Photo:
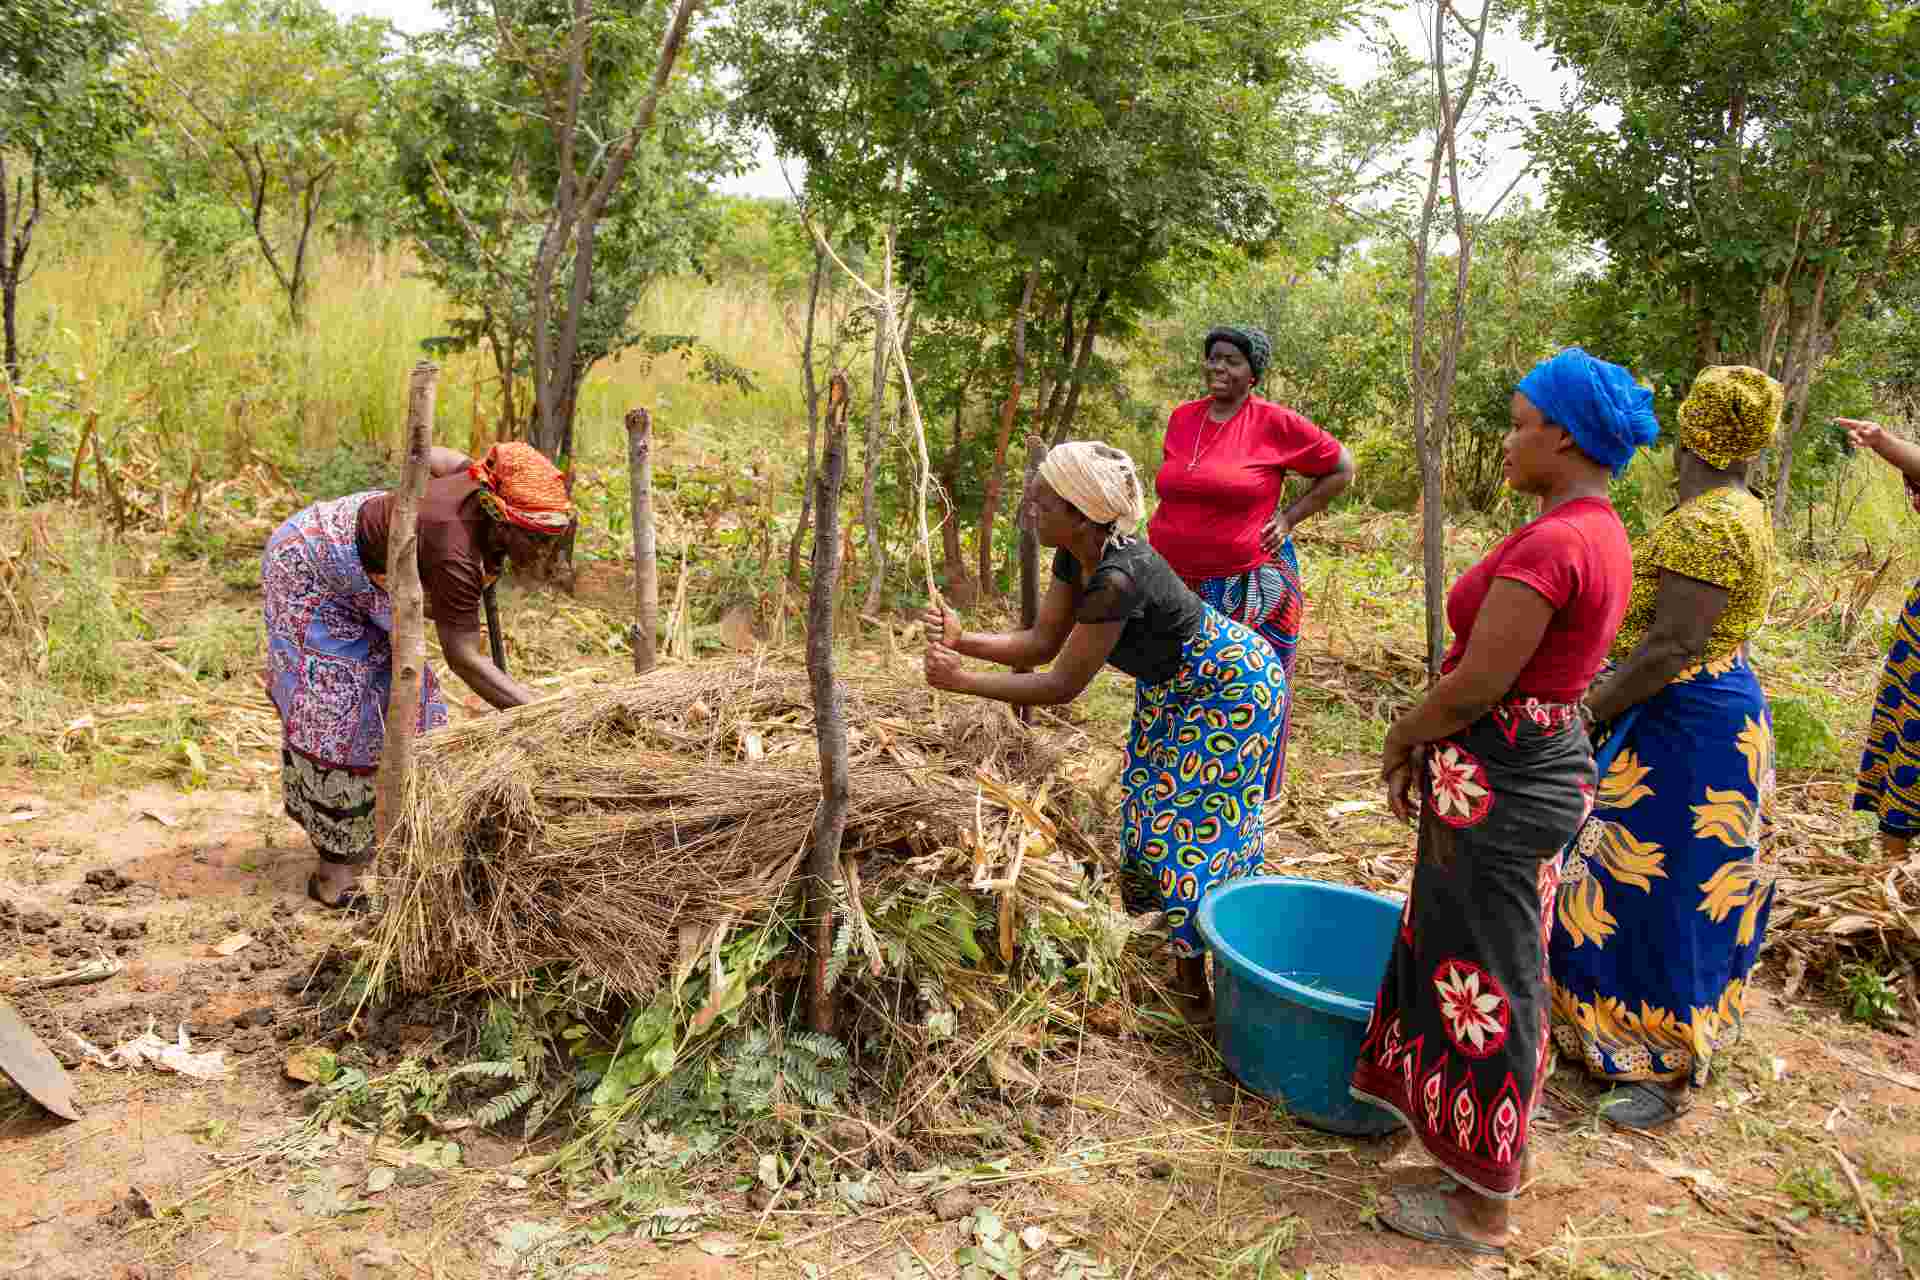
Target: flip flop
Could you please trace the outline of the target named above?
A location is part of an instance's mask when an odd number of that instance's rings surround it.
[[[357,886],[348,890],[337,899],[329,900],[322,895],[319,889],[319,879],[317,873],[310,873],[306,888],[308,897],[328,909],[353,914],[367,914],[372,910],[371,899]]]
[[[1378,1221],[1392,1230],[1415,1239],[1460,1249],[1477,1254],[1496,1257],[1506,1257],[1507,1247],[1490,1244],[1467,1237],[1459,1230],[1457,1210],[1451,1195],[1429,1188],[1402,1188],[1389,1193],[1393,1208],[1378,1215]]]
[[[1609,1122],[1624,1128],[1645,1131],[1664,1127],[1672,1123],[1691,1108],[1687,1105],[1676,1105],[1667,1091],[1655,1085],[1637,1081],[1620,1086],[1601,1098],[1596,1106],[1600,1115]]]

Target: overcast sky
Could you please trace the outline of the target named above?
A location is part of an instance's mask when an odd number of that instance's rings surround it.
[[[1496,34],[1489,44],[1488,57],[1495,68],[1518,87],[1535,107],[1557,106],[1569,78],[1553,69],[1550,56],[1514,36]],[[402,30],[414,34],[436,25],[437,17],[430,0],[325,0],[336,12],[364,14],[386,18]],[[1358,37],[1325,42],[1311,51],[1315,58],[1337,70],[1350,84],[1364,81],[1372,72],[1372,55]],[[718,184],[721,189],[732,193],[766,196],[787,196],[787,186],[769,150],[764,149],[758,164],[746,173]],[[1476,192],[1469,193],[1465,202],[1475,209],[1502,190],[1526,161],[1516,152],[1492,168]],[[1393,29],[1417,57],[1426,51],[1419,12],[1405,8],[1393,16]],[[1519,194],[1537,193],[1539,183],[1530,177],[1520,185]]]

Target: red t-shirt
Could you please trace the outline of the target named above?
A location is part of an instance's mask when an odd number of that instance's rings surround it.
[[[1148,526],[1148,541],[1189,585],[1203,579],[1237,575],[1270,560],[1260,544],[1260,531],[1273,516],[1288,472],[1319,478],[1337,465],[1342,447],[1335,438],[1290,408],[1250,396],[1236,416],[1224,424],[1206,420],[1211,400],[1204,399],[1180,405],[1170,413],[1156,485],[1159,504]]]
[[[1443,673],[1453,670],[1465,652],[1476,618],[1495,578],[1511,579],[1532,587],[1556,609],[1535,653],[1516,678],[1511,693],[1563,704],[1579,700],[1598,672],[1625,614],[1632,582],[1632,556],[1628,536],[1608,499],[1593,497],[1572,500],[1521,527],[1457,580],[1447,598],[1447,620],[1456,637],[1442,664]]]

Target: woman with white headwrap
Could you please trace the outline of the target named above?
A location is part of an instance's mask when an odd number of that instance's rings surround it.
[[[1109,663],[1137,680],[1136,709],[1127,744],[1121,890],[1129,911],[1163,910],[1183,992],[1204,1003],[1208,996],[1197,924],[1200,899],[1216,884],[1260,869],[1266,788],[1288,703],[1287,677],[1271,646],[1255,632],[1219,613],[1188,589],[1146,541],[1132,535],[1143,517],[1142,487],[1128,454],[1098,442],[1070,442],[1048,451],[1025,512],[1041,544],[1056,548],[1052,582],[1031,629],[995,634],[964,631],[957,615],[942,607],[927,610],[926,678],[932,686],[1022,705],[1069,703]],[[1044,671],[1017,673],[966,670],[963,655],[1017,668],[1052,664]]]

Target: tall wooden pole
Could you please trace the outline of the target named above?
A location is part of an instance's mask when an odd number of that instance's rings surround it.
[[[411,373],[408,398],[407,445],[400,485],[396,491],[390,519],[386,562],[392,607],[392,678],[381,763],[376,785],[375,848],[384,846],[398,822],[412,774],[426,658],[423,595],[418,560],[417,513],[427,485],[438,366],[422,360]]]
[[[1021,495],[1015,514],[1018,537],[1020,608],[1021,628],[1030,630],[1036,624],[1040,589],[1039,545],[1030,521],[1028,503],[1034,488],[1039,466],[1047,451],[1046,441],[1038,434],[1029,434],[1025,441],[1027,452]],[[1031,723],[1031,707],[1020,706],[1015,709],[1016,718],[1023,723]],[[1016,667],[1016,672],[1027,672],[1032,668]]]
[[[834,598],[840,569],[838,507],[846,460],[846,425],[850,401],[846,376],[838,371],[830,381],[825,449],[816,483],[814,534],[806,648],[820,762],[822,788],[808,855],[807,896],[813,954],[808,983],[809,1026],[816,1032],[832,1034],[836,1019],[825,976],[832,948],[833,912],[832,884],[838,879],[840,850],[849,805],[848,750],[844,708],[835,679],[833,654]]]
[[[631,636],[635,675],[645,674],[656,665],[659,610],[656,543],[652,501],[651,420],[647,409],[637,407],[626,414],[635,572],[635,622]]]

